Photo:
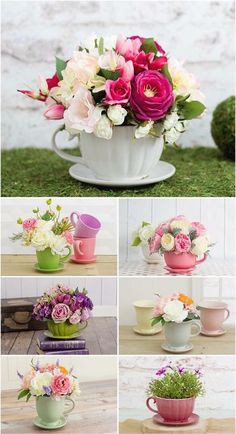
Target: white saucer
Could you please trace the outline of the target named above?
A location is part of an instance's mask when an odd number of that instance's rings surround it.
[[[178,348],[170,345],[167,343],[163,343],[161,347],[166,351],[168,352],[175,353],[182,353],[187,352],[193,349],[193,345],[191,344],[186,344],[185,346],[179,347]]]
[[[137,327],[133,327],[133,331],[138,334],[140,335],[151,336],[159,333],[163,330],[162,329],[161,327],[155,329],[154,326],[152,329],[148,330],[140,329]]]
[[[105,180],[97,178],[95,174],[86,166],[82,164],[78,163],[72,166],[69,170],[69,174],[74,178],[80,181],[90,184],[106,186],[120,187],[131,186],[141,186],[156,183],[164,180],[169,178],[174,175],[176,170],[174,166],[171,164],[163,161],[159,161],[156,165],[151,171],[150,175],[142,179],[138,179],[116,180]]]

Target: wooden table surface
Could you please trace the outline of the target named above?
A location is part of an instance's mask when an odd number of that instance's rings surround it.
[[[144,336],[136,334],[131,326],[120,326],[119,335],[119,348],[120,354],[169,354],[161,348],[161,345],[165,340],[163,331],[153,336]],[[235,354],[235,338],[234,327],[226,325],[225,328],[226,332],[224,335],[216,337],[210,337],[199,335],[196,337],[190,339],[195,348],[185,354],[207,354],[211,355],[218,354]]]
[[[76,403],[76,407],[69,416],[67,425],[59,430],[50,430],[51,433],[76,434],[113,434],[117,433],[117,384],[115,380],[108,381],[80,383],[81,393]],[[1,401],[2,411],[2,428],[1,432],[5,434],[14,434],[18,433],[27,434],[43,432],[41,429],[33,425],[32,421],[36,416],[35,401],[32,397],[27,404],[23,399],[19,401],[17,399],[18,390],[2,391]]]
[[[117,258],[114,254],[114,256],[105,255],[101,256],[97,256],[97,262],[89,264],[79,264],[71,262],[70,261],[65,263],[64,270],[53,273],[41,273],[34,269],[34,265],[37,261],[35,255],[2,255],[1,259],[2,263],[2,276],[33,276],[37,275],[40,276],[46,275],[77,276],[113,276],[117,274]]]
[[[87,342],[86,345],[89,350],[89,354],[99,355],[100,354],[117,354],[117,320],[113,317],[94,317],[90,319],[88,327],[83,332],[81,336],[85,338]],[[38,331],[32,331],[10,332],[2,333],[1,338],[1,348],[2,354],[37,354],[37,337],[42,334],[42,330]]]

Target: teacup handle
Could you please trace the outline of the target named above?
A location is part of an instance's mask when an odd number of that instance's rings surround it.
[[[148,397],[146,401],[146,405],[150,411],[155,412],[153,413],[158,413],[158,412],[157,410],[152,408],[149,403],[150,400],[153,400],[156,404],[156,400],[155,397]]]
[[[66,409],[63,413],[64,415],[65,416],[72,412],[75,407],[75,403],[73,399],[67,396],[66,397],[66,401],[70,401],[72,404],[71,409],[70,407],[67,411]]]
[[[197,265],[203,262],[207,259],[208,255],[206,254],[204,254],[204,257],[200,260],[196,260],[196,265]]]
[[[56,137],[58,133],[64,130],[64,125],[63,125],[58,128],[57,128],[52,137],[52,141],[51,142],[53,150],[63,159],[65,159],[65,160],[77,163],[82,163],[80,164],[87,165],[82,157],[75,156],[68,154],[59,148],[56,142]]]
[[[76,227],[77,223],[78,223],[79,217],[80,216],[79,212],[72,212],[70,216],[70,220],[73,226]]]
[[[68,259],[69,259],[70,256],[72,252],[71,248],[69,246],[65,247],[69,250],[69,253],[66,255],[61,257],[60,260],[60,261],[64,262]]]
[[[227,315],[226,316],[224,320],[224,322],[229,318],[230,314],[229,308],[228,310],[226,307],[225,311]]]
[[[80,255],[83,256],[84,254],[85,253],[81,250],[80,246],[84,243],[83,242],[82,240],[77,240],[75,241],[76,245],[76,249],[77,248]]]
[[[199,335],[199,334],[201,331],[201,327],[199,323],[195,321],[193,323],[192,321],[191,327],[195,326],[197,329],[198,330],[194,333],[191,332],[190,338],[191,337],[193,337]]]
[[[80,328],[79,329],[80,331],[84,330],[87,326],[88,325],[88,321],[85,321],[83,326]]]

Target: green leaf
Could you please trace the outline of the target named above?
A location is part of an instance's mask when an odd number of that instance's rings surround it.
[[[61,80],[63,79],[62,72],[64,69],[65,71],[66,65],[67,65],[65,61],[57,57],[56,58],[56,69],[57,75],[60,81]]]
[[[141,240],[139,236],[136,236],[133,241],[132,244],[133,247],[136,247],[140,245],[141,244]]]
[[[189,102],[185,102],[184,106],[182,108],[181,112],[185,120],[190,120],[197,117],[201,115],[205,109],[206,108],[205,105],[198,101],[191,101]]]
[[[41,220],[48,221],[52,220],[52,216],[51,215],[47,210],[41,218],[43,219]]]
[[[145,53],[149,53],[151,52],[155,54],[157,54],[157,48],[155,42],[153,38],[145,38],[141,46],[141,51],[142,49]]]
[[[159,323],[160,321],[162,323],[163,318],[161,317],[163,316],[159,316],[154,318],[153,318],[151,322],[151,326],[153,326]]]
[[[168,68],[168,64],[165,64],[161,70],[161,73],[167,78],[170,83],[173,89],[173,84],[172,80],[171,75]]]
[[[178,235],[182,230],[179,228],[175,228],[177,229],[174,229],[172,233],[175,238],[177,234]]]
[[[98,47],[98,51],[99,55],[102,55],[104,51],[104,41],[103,37],[100,37]]]
[[[101,102],[105,97],[106,96],[106,92],[103,90],[98,92],[93,92],[92,90],[92,93],[93,97],[96,103],[97,104]]]
[[[150,223],[143,221],[142,224],[142,228],[146,226],[149,226],[150,224]]]
[[[189,94],[185,96],[181,95],[177,95],[175,99],[175,102],[179,104],[177,105],[181,105],[189,98],[190,94]]]
[[[18,399],[17,397],[18,401],[19,399],[23,398],[29,394],[29,390],[24,389],[22,390],[21,391],[18,395]]]
[[[105,79],[114,80],[114,81],[118,79],[120,75],[120,72],[118,71],[112,71],[105,69],[101,68],[98,74],[99,75],[104,77]]]
[[[32,396],[30,392],[29,392],[27,396],[26,397],[26,402],[28,402],[31,396]]]

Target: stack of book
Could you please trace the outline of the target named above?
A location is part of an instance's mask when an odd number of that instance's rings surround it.
[[[85,355],[89,354],[89,350],[86,347],[86,340],[81,337],[72,339],[64,340],[49,338],[42,333],[37,339],[37,354],[56,355]]]

